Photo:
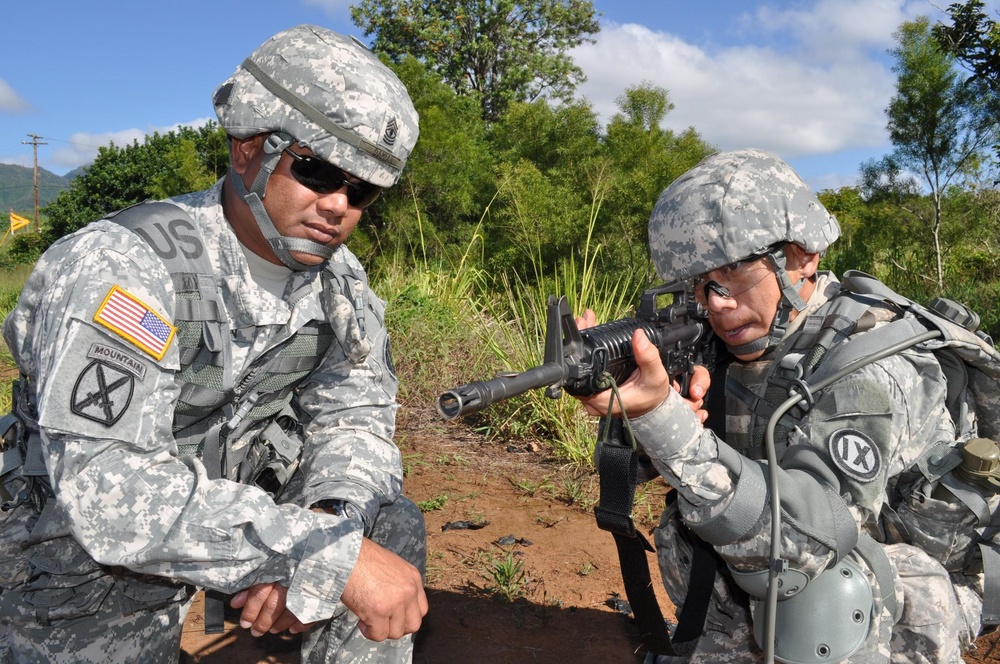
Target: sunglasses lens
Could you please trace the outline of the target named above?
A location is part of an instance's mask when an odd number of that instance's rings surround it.
[[[302,185],[317,193],[329,193],[337,191],[346,186],[348,202],[353,207],[362,208],[366,207],[376,200],[381,192],[381,188],[376,185],[362,181],[352,182],[348,180],[344,171],[321,159],[311,156],[297,154],[291,151],[287,150],[293,157],[291,172],[294,178]]]

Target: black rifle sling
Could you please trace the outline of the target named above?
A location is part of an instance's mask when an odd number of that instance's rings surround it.
[[[638,452],[626,439],[627,434],[620,419],[614,418],[610,420],[602,419],[599,428],[603,435],[598,441],[600,452],[598,463],[600,486],[599,505],[594,509],[598,527],[613,534],[617,548],[625,591],[644,645],[649,652],[666,655],[675,655],[666,625],[653,590],[646,552],[656,551],[635,528],[632,513],[638,470]]]
[[[635,527],[631,516],[638,471],[638,453],[627,438],[628,434],[620,419],[614,419],[607,423],[602,419],[599,429],[604,434],[598,442],[600,453],[598,464],[600,483],[599,505],[595,510],[598,526],[614,534],[626,594],[647,651],[664,655],[676,654],[654,592],[646,552],[656,551]],[[717,572],[722,561],[712,547],[694,535],[688,539],[692,546],[692,562],[685,605],[678,610],[678,622],[673,641],[679,644],[697,639],[703,631]],[[715,376],[706,399],[705,407],[710,415],[705,425],[723,440],[725,436],[725,373],[727,361],[716,366]],[[668,496],[668,503],[677,496],[672,491]]]

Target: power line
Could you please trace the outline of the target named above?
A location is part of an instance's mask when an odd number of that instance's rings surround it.
[[[22,141],[22,144],[31,144],[33,147],[34,161],[33,180],[34,202],[34,227],[36,234],[40,232],[39,219],[39,178],[37,149],[39,145],[48,145],[40,140],[44,137],[33,134],[27,134],[33,141]]]

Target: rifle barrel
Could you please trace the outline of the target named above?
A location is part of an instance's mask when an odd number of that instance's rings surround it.
[[[549,362],[517,374],[500,376],[491,380],[470,383],[442,393],[438,398],[437,409],[442,416],[448,420],[483,409],[495,402],[518,395],[533,389],[561,384],[564,378],[565,370],[563,364],[556,362]]]

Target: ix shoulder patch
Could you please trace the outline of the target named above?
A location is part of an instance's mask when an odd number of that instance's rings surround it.
[[[848,476],[858,481],[866,483],[874,480],[880,474],[882,461],[880,451],[872,439],[863,432],[852,429],[840,429],[831,434],[829,441],[829,451],[836,466]]]
[[[94,321],[120,336],[158,360],[163,358],[175,335],[177,329],[165,319],[140,300],[117,285],[114,285],[95,314]]]

